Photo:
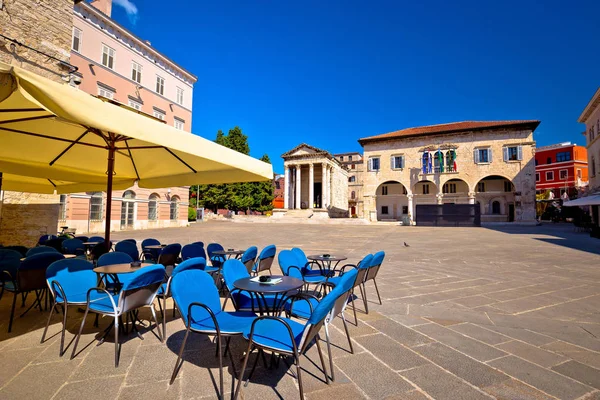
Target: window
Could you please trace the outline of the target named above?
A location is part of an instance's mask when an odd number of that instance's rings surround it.
[[[91,195],[90,202],[90,220],[99,221],[103,220],[103,196],[102,192],[95,192]]]
[[[67,202],[67,195],[60,195],[59,204],[59,220],[66,220]]]
[[[540,173],[538,173],[540,172],[536,173],[536,182],[539,182],[540,180]]]
[[[425,195],[429,194],[429,184],[423,184],[422,188],[424,189],[422,191],[423,193]]]
[[[352,164],[351,167],[351,169],[355,169],[356,165],[354,164]]]
[[[182,88],[178,87],[176,89],[176,100],[177,104],[182,105],[183,105],[184,99],[184,92]]]
[[[355,191],[352,191],[351,194],[351,199],[355,199],[356,198],[356,194]]]
[[[577,169],[577,178],[580,179],[582,178],[582,173],[581,169]]]
[[[174,126],[176,129],[183,130],[184,128],[184,121],[179,119],[180,118],[174,118]]]
[[[492,214],[500,214],[501,212],[500,207],[500,203],[499,201],[496,201],[492,202]]]
[[[340,161],[344,161],[344,156],[340,156]]]
[[[165,120],[165,114],[163,112],[156,109],[154,109],[153,112],[153,116],[161,120]]]
[[[483,149],[476,149],[474,153],[474,159],[475,163],[491,163],[492,159],[492,152],[491,148],[485,148]]]
[[[477,185],[477,192],[485,192],[485,182],[479,182]]]
[[[559,176],[560,180],[567,180],[568,178],[568,170],[566,169],[561,169],[559,172]]]
[[[279,190],[280,188],[280,183],[279,181],[275,181],[275,188]]]
[[[73,28],[72,46],[72,50],[79,52],[80,52],[82,40],[82,32],[81,30],[77,28]]]
[[[177,220],[179,211],[178,202],[179,199],[177,197],[173,197],[171,200],[170,207],[170,220]]]
[[[547,171],[546,174],[546,181],[550,181],[554,180],[554,172],[552,171]]]
[[[515,161],[522,160],[522,147],[520,146],[509,146],[503,148],[504,161]]]
[[[508,193],[513,191],[513,187],[511,182],[507,180],[505,180],[504,183],[504,192],[506,192]]]
[[[159,196],[155,194],[153,194],[149,197],[148,210],[148,220],[153,221],[158,220],[158,202]]]
[[[137,110],[141,110],[142,104],[134,100],[130,99],[129,98],[128,105],[131,107]]]
[[[381,210],[382,215],[388,215],[389,213],[389,211],[388,206],[383,206],[382,205]]]
[[[538,162],[539,163],[537,158],[536,160],[535,158],[535,166],[538,166]]]
[[[349,155],[348,158],[349,161],[352,161],[352,155]]]
[[[368,170],[371,171],[379,171],[380,167],[380,158],[378,157],[370,157],[368,161]]]
[[[141,84],[142,67],[141,65],[135,62],[132,62],[132,72],[131,79],[134,81]]]
[[[115,50],[111,48],[104,44],[102,46],[102,65],[108,68],[112,69],[114,68],[114,64]]]
[[[392,156],[391,159],[391,168],[395,170],[403,169],[404,167],[404,156]]]
[[[349,182],[352,183],[356,181],[356,177],[355,176],[351,176],[350,178],[349,176]]]
[[[449,150],[446,154],[446,167],[445,171],[448,172],[456,172],[455,168],[456,160],[456,151],[454,150]]]
[[[156,84],[156,92],[161,95],[164,95],[164,85],[165,83],[164,78],[161,77],[157,75]]]
[[[591,158],[591,176],[595,176],[596,174],[596,168],[595,159],[593,155]]]
[[[556,162],[561,162],[570,161],[571,159],[571,153],[567,151],[568,152],[558,152],[556,155]]]
[[[547,157],[547,159],[546,164],[550,164],[552,163],[552,159],[551,157]]]
[[[406,187],[402,186],[402,193],[403,195],[407,195],[408,193],[406,189]]]
[[[388,187],[386,186],[382,186],[382,193],[380,194],[384,195],[388,195]]]
[[[100,96],[109,99],[114,99],[114,91],[111,90],[102,86],[98,86],[98,96]]]
[[[443,193],[456,193],[456,184],[454,183],[447,183],[443,185]]]
[[[409,214],[408,213],[408,206],[402,206],[402,213],[405,215]]]

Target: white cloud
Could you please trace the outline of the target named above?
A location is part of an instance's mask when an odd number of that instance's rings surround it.
[[[113,0],[113,4],[123,7],[129,18],[134,25],[137,21],[138,15],[138,11],[137,7],[134,3],[129,0]]]

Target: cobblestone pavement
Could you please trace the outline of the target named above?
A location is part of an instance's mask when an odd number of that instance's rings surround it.
[[[227,247],[263,246],[273,243],[280,249],[299,246],[309,253],[345,254],[354,263],[366,253],[384,249],[387,255],[378,279],[383,305],[379,305],[372,282],[367,285],[369,314],[365,314],[361,298],[357,298],[358,325],[349,324],[355,352],[351,354],[339,319],[331,333],[336,382],[326,385],[314,347],[301,361],[306,399],[512,399],[600,399],[600,242],[567,226],[554,225],[531,228],[431,228],[388,225],[345,226],[210,222],[186,228],[114,233],[114,239],[155,237],[165,243],[218,242]],[[93,343],[94,335],[111,321],[101,318],[99,329],[92,326],[93,318],[88,318],[81,344],[90,344],[70,361],[70,347],[62,358],[58,356],[60,319],[56,316],[49,331],[54,335],[44,343],[39,343],[47,314],[34,310],[22,318],[16,318],[13,334],[6,334],[11,296],[6,294],[0,301],[0,399],[126,399],[139,397],[161,399],[216,398],[215,384],[218,380],[218,361],[214,356],[214,347],[206,337],[194,335],[187,345],[184,364],[173,386],[168,383],[183,336],[183,323],[168,311],[167,344],[161,344],[151,331],[144,330],[144,341],[130,335],[123,340],[120,367],[113,367],[114,342],[111,335],[100,347]],[[298,398],[297,384],[291,370],[282,362],[270,369],[260,363],[248,386],[242,389],[243,399]],[[68,323],[67,343],[77,330],[83,314],[71,308]],[[231,341],[238,370],[245,344],[242,338]],[[225,371],[226,398],[232,390],[232,368]],[[351,310],[347,318],[353,322]]]

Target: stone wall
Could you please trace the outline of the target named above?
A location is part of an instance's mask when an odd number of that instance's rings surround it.
[[[331,190],[330,215],[332,217],[348,217],[348,174],[346,170],[337,165],[333,165],[331,172]]]
[[[73,18],[72,14],[73,0],[2,0],[0,11],[0,25],[2,34],[69,63]],[[41,234],[56,232],[56,222],[58,218],[58,196],[13,192],[3,192],[4,203],[0,209],[0,243],[11,244],[35,245]],[[68,70],[57,62],[22,46],[12,44],[4,39],[0,39],[0,61],[6,63],[19,66],[58,82],[63,82],[61,78],[67,74]]]

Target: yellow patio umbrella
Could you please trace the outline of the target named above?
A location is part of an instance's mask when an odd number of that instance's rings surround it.
[[[31,187],[47,187],[43,180],[51,180],[62,193],[102,188],[110,194],[114,188],[127,188],[137,181],[139,187],[152,188],[205,184],[262,181],[274,178],[271,165],[212,142],[199,136],[182,131],[149,117],[101,100],[70,86],[57,83],[21,68],[0,63],[0,170],[11,183],[11,175],[41,179],[28,182]],[[106,233],[107,244],[110,239],[111,195],[107,198]]]

